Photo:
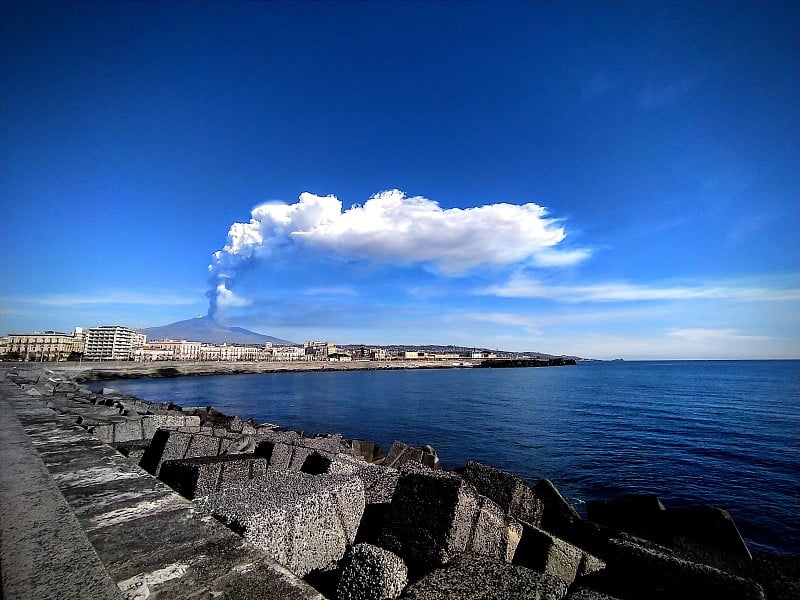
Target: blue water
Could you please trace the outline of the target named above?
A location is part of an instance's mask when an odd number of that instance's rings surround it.
[[[544,477],[552,480],[579,510],[586,500],[610,498],[625,492],[657,493],[668,507],[707,503],[729,510],[752,549],[800,554],[800,361],[669,361],[584,363],[574,367],[503,369],[465,369],[283,373],[117,381],[113,387],[152,401],[171,401],[186,406],[212,405],[224,412],[309,432],[328,432],[375,441],[387,450],[393,440],[433,445],[448,470],[475,459],[514,472],[532,484]]]

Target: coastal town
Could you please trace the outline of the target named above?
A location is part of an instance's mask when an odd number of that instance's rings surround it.
[[[393,361],[411,360],[444,361],[479,360],[503,358],[516,358],[518,356],[475,349],[456,349],[441,351],[423,348],[350,346],[340,347],[331,341],[306,341],[301,344],[277,344],[268,341],[260,344],[214,343],[183,339],[168,339],[148,340],[146,333],[129,327],[114,325],[105,325],[91,328],[75,327],[71,333],[51,331],[27,333],[14,333],[0,338],[0,359],[7,361],[42,362],[91,361],[122,361],[145,362],[168,361],[203,362],[310,362]]]

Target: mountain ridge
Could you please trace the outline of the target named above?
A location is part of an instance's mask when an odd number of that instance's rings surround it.
[[[174,339],[216,344],[226,343],[233,344],[263,344],[269,342],[278,345],[297,345],[296,343],[271,336],[254,332],[245,328],[225,326],[206,316],[201,316],[180,321],[160,326],[146,328],[142,329],[148,340]]]

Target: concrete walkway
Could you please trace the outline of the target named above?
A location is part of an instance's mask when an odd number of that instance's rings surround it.
[[[73,417],[58,414],[45,406],[44,398],[28,396],[0,372],[0,458],[0,567],[2,575],[2,597],[8,600],[46,600],[51,598],[136,599],[183,599],[207,597],[231,599],[322,599],[319,593],[153,477],[72,422]]]
[[[0,401],[0,411],[4,416],[0,421],[0,524],[0,567],[2,571],[3,597],[7,600],[82,598],[119,599],[122,595],[93,548],[79,522],[59,490],[45,465],[34,448],[7,400],[4,396]]]

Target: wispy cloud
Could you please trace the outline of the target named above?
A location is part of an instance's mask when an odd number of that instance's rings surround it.
[[[715,329],[713,328],[683,328],[667,330],[666,335],[683,340],[692,342],[711,343],[717,344],[751,342],[776,340],[774,336],[755,335],[742,333],[740,330],[728,328]]]
[[[506,284],[488,287],[478,292],[501,297],[546,299],[570,303],[597,302],[633,302],[642,301],[722,299],[748,301],[800,301],[800,288],[769,287],[742,284],[736,285],[644,285],[621,282],[614,282],[585,285],[549,285],[522,275],[511,278]]]
[[[682,80],[658,87],[651,87],[644,90],[639,94],[638,100],[639,104],[643,109],[652,110],[671,105],[688,93],[695,84],[695,80],[687,79]]]
[[[35,295],[22,297],[7,297],[4,302],[9,305],[15,304],[20,305],[24,304],[51,307],[81,307],[110,305],[155,306],[193,305],[198,303],[198,296],[188,296],[172,293],[162,293],[146,294],[121,291],[117,292],[108,292],[72,294],[48,294],[39,296]]]
[[[563,251],[553,250],[549,250],[536,253],[533,257],[533,265],[540,267],[565,267],[575,265],[584,261],[592,255],[591,251],[587,249],[576,249]]]
[[[597,74],[585,83],[582,89],[583,98],[587,100],[597,98],[605,95],[617,87],[617,82],[609,78],[603,74]]]
[[[359,292],[352,288],[341,286],[337,286],[335,287],[330,287],[308,288],[303,293],[308,296],[352,296],[354,297],[359,296]]]

